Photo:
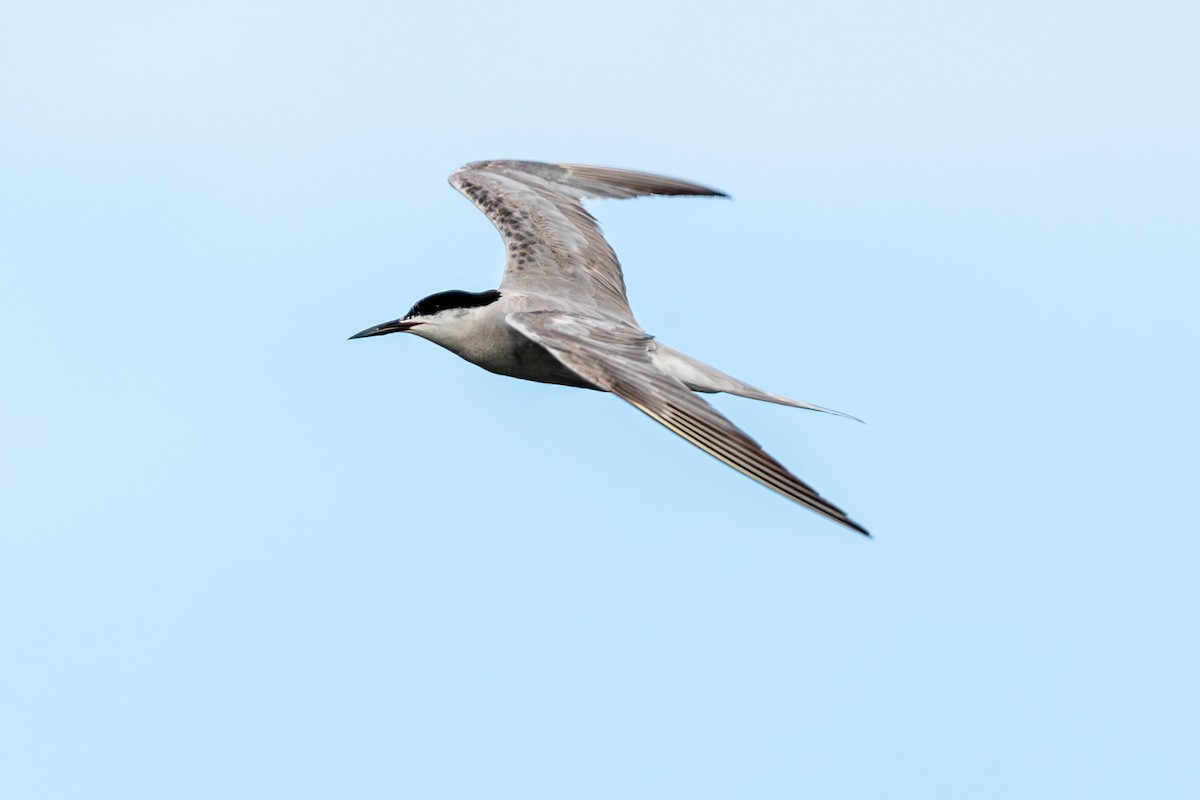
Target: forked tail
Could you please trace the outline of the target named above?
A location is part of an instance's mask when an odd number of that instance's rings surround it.
[[[861,422],[857,417],[838,411],[810,403],[795,400],[751,386],[713,367],[655,340],[652,345],[652,355],[659,367],[695,391],[708,393],[723,392],[753,399],[832,414]]]

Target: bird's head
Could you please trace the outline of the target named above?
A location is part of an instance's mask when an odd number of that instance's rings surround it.
[[[500,297],[500,292],[496,290],[475,293],[459,290],[449,290],[425,297],[414,304],[404,317],[376,325],[353,335],[349,339],[357,339],[399,332],[410,332],[436,341],[440,338],[438,329],[453,326],[455,322],[462,322],[473,315],[474,311],[497,301]]]

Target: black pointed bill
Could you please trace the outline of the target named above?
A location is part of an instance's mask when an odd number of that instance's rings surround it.
[[[398,319],[374,326],[364,330],[350,337],[351,340],[408,331],[413,327],[422,323],[418,322]]]

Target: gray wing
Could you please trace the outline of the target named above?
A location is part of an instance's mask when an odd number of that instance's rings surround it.
[[[600,388],[612,392],[685,439],[740,472],[776,492],[858,532],[870,537],[870,533],[768,454],[756,442],[678,380],[656,367],[648,354],[653,340],[641,331],[613,320],[587,317],[562,312],[544,311],[509,313],[507,323],[542,346],[569,369]]]
[[[717,191],[691,182],[639,172],[592,166],[515,161],[484,161],[466,165],[450,175],[450,183],[483,211],[501,233],[507,249],[507,262],[500,288],[555,298],[588,309],[633,322],[618,258],[604,238],[595,219],[581,205],[583,198],[626,198],[649,195],[692,195],[725,196]]]

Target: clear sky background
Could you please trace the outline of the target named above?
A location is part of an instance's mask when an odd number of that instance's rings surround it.
[[[1195,3],[507,3],[53,2],[7,4],[0,17],[0,790],[4,798],[1095,798],[1200,797],[1197,348],[1200,338],[1200,14]],[[503,252],[491,224],[444,181],[464,161],[499,157],[578,161],[652,170],[717,186],[734,200],[656,199],[592,204],[625,265],[633,307],[650,333],[755,385],[861,416],[869,424],[721,396],[715,403],[796,472],[876,533],[869,542],[745,480],[610,396],[497,378],[413,337],[345,341],[436,290],[494,288]]]

